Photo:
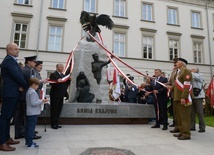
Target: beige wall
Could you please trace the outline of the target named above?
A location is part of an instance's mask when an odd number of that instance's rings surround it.
[[[199,68],[204,76],[206,82],[209,82],[211,77],[210,72],[210,59],[208,43],[207,27],[206,10],[205,1],[199,0],[138,0],[127,0],[127,18],[118,18],[113,15],[113,0],[98,0],[97,7],[97,13],[102,14],[102,13],[110,15],[110,16],[116,25],[121,25],[128,26],[127,33],[127,43],[126,58],[123,58],[124,61],[142,72],[148,71],[151,76],[155,68],[159,68],[161,69],[169,74],[172,68],[172,64],[169,60],[168,39],[167,31],[179,33],[181,34],[180,39],[180,56],[186,58],[190,63],[189,67],[196,66]],[[81,37],[82,33],[81,25],[79,22],[80,13],[83,9],[83,0],[66,0],[66,10],[49,9],[50,5],[50,0],[32,0],[32,7],[27,7],[18,5],[14,5],[15,0],[0,0],[0,7],[1,12],[0,21],[0,63],[5,55],[5,48],[6,44],[12,41],[13,17],[10,13],[24,13],[30,15],[34,15],[30,19],[30,28],[27,49],[21,49],[20,52],[19,60],[23,62],[24,60],[24,56],[38,54],[38,59],[43,60],[44,62],[44,67],[41,75],[45,78],[47,70],[55,70],[55,64],[60,62],[65,64],[69,53],[77,44]],[[47,51],[47,47],[48,23],[51,21],[46,18],[49,17],[56,17],[66,19],[64,29],[63,48],[62,52]],[[154,60],[145,60],[141,59],[142,41],[142,33],[140,28],[144,28],[157,30],[154,38],[155,42],[154,51]],[[203,64],[194,64],[193,61],[192,39],[190,35],[204,36],[204,43]],[[141,21],[141,6],[142,2],[149,2],[154,4],[154,23],[150,22]],[[167,6],[177,7],[179,12],[179,22],[180,26],[175,26],[167,25]],[[203,29],[201,30],[191,28],[190,10],[196,10],[201,12]],[[213,27],[214,2],[211,2],[208,10],[210,33],[211,49],[213,53],[214,46],[213,41],[214,36],[213,31],[214,25]],[[101,26],[102,34],[105,44],[111,52],[113,49],[113,32]],[[135,80],[143,78],[140,77],[125,67],[120,65],[122,70],[126,73],[130,73],[136,76]],[[40,5],[41,1],[43,4],[42,9],[40,33],[39,33]],[[37,38],[40,35],[38,44],[37,42]],[[37,44],[39,45],[38,52],[37,51]],[[211,57],[214,58],[214,53]]]

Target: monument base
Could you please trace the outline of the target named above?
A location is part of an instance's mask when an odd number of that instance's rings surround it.
[[[125,103],[111,102],[107,102],[109,103],[103,103],[99,104],[95,103],[64,103],[60,118],[60,124],[147,124],[148,122],[148,118],[154,118],[155,116],[154,106],[152,105],[143,104]],[[50,124],[50,106],[46,105],[45,109],[40,116],[38,120],[39,125],[40,124],[44,124],[46,121],[46,124]]]

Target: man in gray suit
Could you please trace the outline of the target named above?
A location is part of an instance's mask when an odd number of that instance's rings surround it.
[[[205,126],[203,110],[203,102],[202,104],[204,97],[205,99],[205,94],[203,88],[203,79],[201,73],[199,73],[199,69],[195,67],[191,68],[193,80],[192,82],[193,88],[196,88],[201,89],[201,90],[198,96],[194,95],[194,92],[192,97],[191,114],[191,130],[193,131],[197,130],[195,128],[196,121],[195,123],[195,117],[196,113],[198,114],[199,124],[199,131],[200,133],[205,132]]]

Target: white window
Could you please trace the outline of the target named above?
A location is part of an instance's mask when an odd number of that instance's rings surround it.
[[[170,54],[169,52],[170,56],[169,54],[170,60],[173,60],[173,58],[177,58],[179,53],[179,42],[176,40],[169,40],[169,50]]]
[[[152,4],[142,3],[142,19],[144,20],[153,21],[153,8]]]
[[[150,59],[154,58],[153,57],[153,37],[143,37],[143,58]]]
[[[172,24],[177,25],[178,23],[178,16],[177,9],[173,8],[168,8],[168,24]]]
[[[125,0],[114,0],[114,15],[116,16],[120,16],[125,17]]]
[[[194,63],[202,63],[202,43],[198,43],[194,42],[194,52],[193,50],[194,54]]]
[[[197,28],[201,28],[201,17],[200,12],[192,12],[191,17],[192,23],[192,27]]]
[[[65,0],[52,0],[52,8],[64,9],[65,7]]]
[[[17,4],[22,4],[29,5],[30,4],[30,0],[17,0]]]
[[[96,0],[84,0],[84,11],[96,13]]]
[[[15,43],[21,48],[26,48],[27,36],[28,30],[28,26],[27,24],[19,23],[15,23],[14,31],[14,35],[13,40],[14,38],[14,43]]]
[[[125,39],[126,35],[121,33],[114,33],[114,54],[118,56],[124,57],[125,55]]]
[[[48,46],[48,50],[51,51],[61,51],[62,49],[62,39],[63,29],[62,27],[54,26],[50,26],[49,29],[49,35]]]

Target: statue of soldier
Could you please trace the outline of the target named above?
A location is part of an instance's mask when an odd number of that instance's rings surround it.
[[[102,68],[111,62],[110,60],[105,62],[104,61],[100,61],[99,58],[98,54],[96,53],[95,52],[92,56],[94,60],[95,61],[91,63],[92,67],[92,71],[94,75],[94,77],[96,80],[98,85],[99,85],[101,80],[101,77],[102,73],[101,75]]]

